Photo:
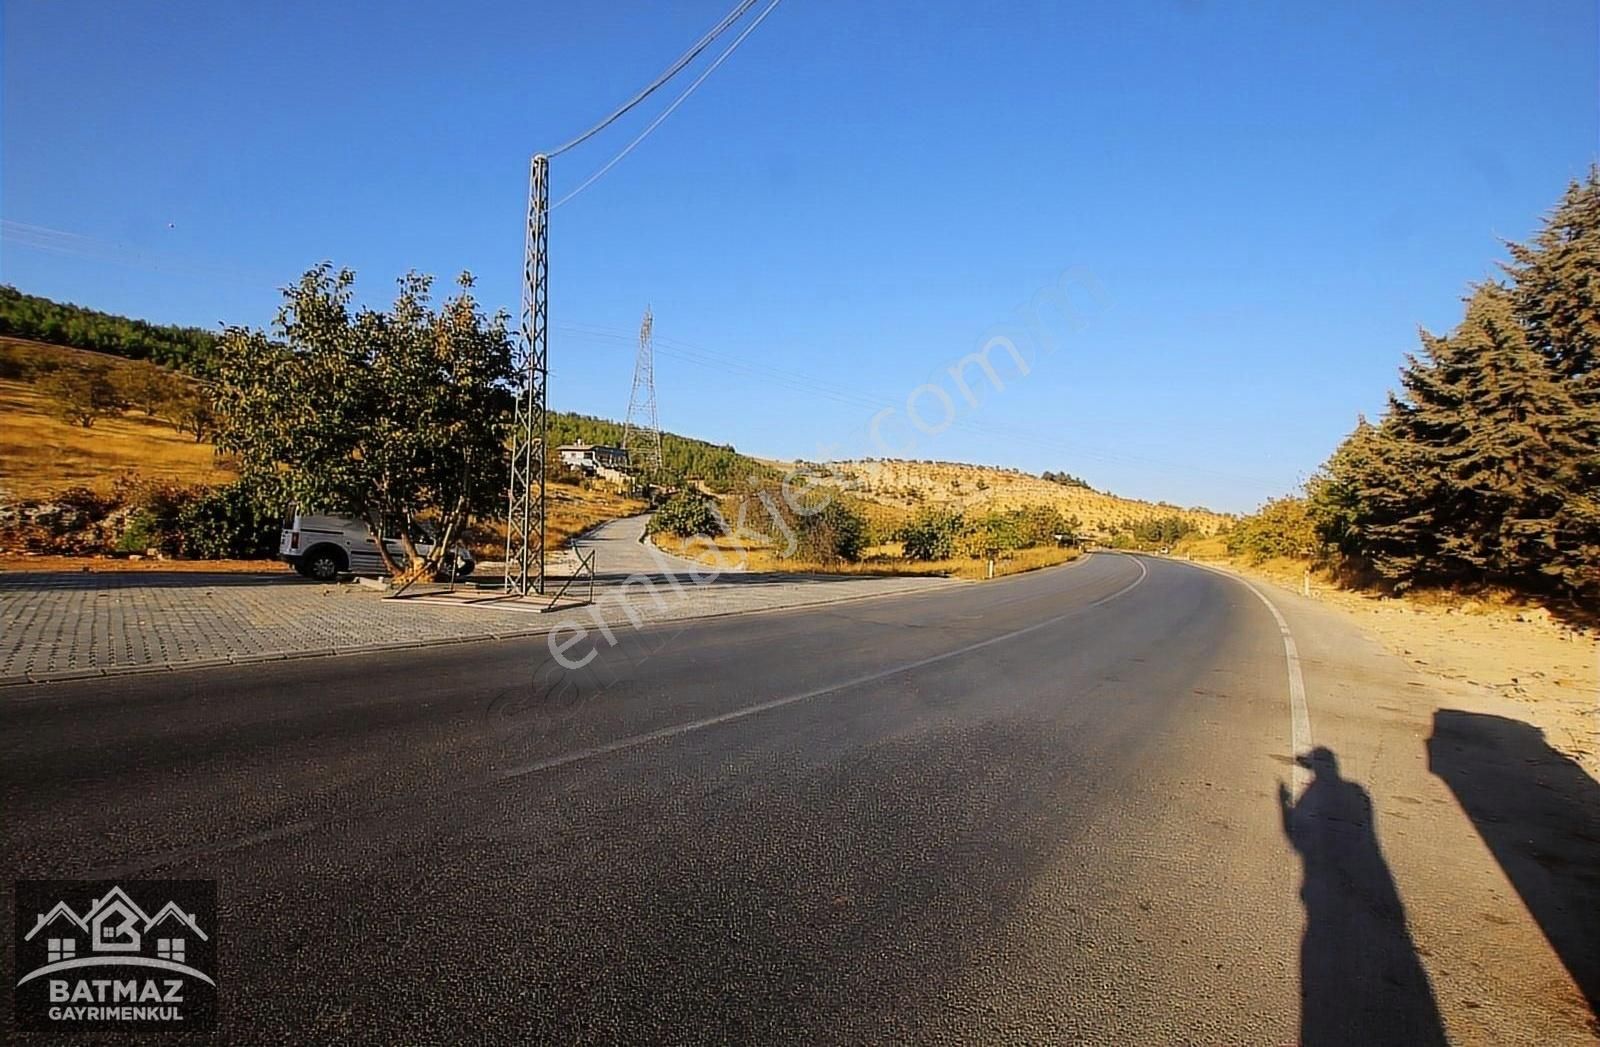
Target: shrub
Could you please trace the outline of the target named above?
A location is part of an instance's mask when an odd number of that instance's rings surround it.
[[[1018,515],[1013,514],[989,513],[968,521],[957,537],[955,544],[957,551],[963,555],[975,558],[990,558],[1000,553],[1013,551],[1027,544],[1024,540]]]
[[[178,552],[183,556],[196,559],[269,559],[276,553],[279,537],[279,514],[255,491],[240,482],[235,483],[207,491],[183,505],[178,512],[176,522]]]
[[[842,561],[858,561],[865,543],[866,521],[862,515],[838,500],[828,502],[817,511],[798,516],[800,552],[808,559],[826,564]]]
[[[163,536],[160,530],[160,526],[154,514],[145,509],[139,509],[128,517],[126,527],[117,540],[115,547],[117,551],[129,553],[143,553],[152,548],[161,549],[163,545]]]
[[[904,555],[909,559],[927,561],[948,559],[954,555],[956,534],[962,529],[963,520],[959,513],[936,509],[923,509],[899,531],[899,538],[903,545]]]
[[[684,490],[673,495],[664,502],[651,518],[648,529],[650,533],[668,533],[683,538],[699,535],[717,535],[721,530],[712,507],[706,499],[695,492]]]
[[[1230,555],[1243,557],[1255,563],[1275,557],[1301,557],[1319,555],[1323,547],[1305,498],[1286,497],[1269,501],[1257,512],[1238,521],[1228,532],[1225,542]]]

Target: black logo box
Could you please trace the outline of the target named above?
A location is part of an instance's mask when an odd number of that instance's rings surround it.
[[[135,1030],[143,1032],[213,1029],[218,1011],[218,942],[217,887],[215,880],[16,880],[13,967],[14,1016],[20,1029],[28,1031]],[[113,896],[118,891],[141,913],[154,920],[171,903],[200,930],[189,930],[175,914],[149,927],[139,921],[139,950],[111,953],[92,949],[92,928],[84,929],[72,917],[86,922],[98,902]],[[175,948],[169,944],[164,958],[157,944],[161,939],[181,939],[181,970],[173,967]],[[31,973],[52,965],[60,958],[96,961],[78,964],[28,978]],[[52,999],[52,982],[65,983],[68,996],[78,990],[80,999]],[[72,948],[59,947],[52,957],[49,939],[70,939]],[[132,981],[144,999],[127,1000],[126,983]],[[120,999],[117,988],[93,985],[98,982],[124,983]],[[156,964],[127,963],[127,957],[155,960]],[[87,1001],[80,998],[84,990],[97,997]],[[72,916],[57,911],[58,903],[66,906]],[[47,917],[48,925],[36,928],[41,917]],[[159,1001],[147,998],[154,992],[165,998]],[[89,983],[87,990],[76,989],[80,982]]]

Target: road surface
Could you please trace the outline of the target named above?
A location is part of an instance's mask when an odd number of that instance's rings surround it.
[[[572,678],[549,673],[550,651],[538,640],[14,688],[0,695],[7,878],[215,877],[220,889],[223,1035],[232,1042],[971,1042],[1264,1043],[1594,1042],[1595,911],[1593,794],[1522,725],[1447,703],[1425,680],[1316,604],[1174,561],[1100,553],[1070,566],[988,583],[816,608],[623,630]]]

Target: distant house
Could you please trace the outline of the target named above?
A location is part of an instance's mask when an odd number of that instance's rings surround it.
[[[627,473],[630,465],[629,452],[624,448],[600,445],[591,445],[581,442],[556,448],[563,466],[619,483],[627,483],[630,479]]]
[[[599,445],[591,445],[581,442],[560,446],[557,450],[563,465],[590,473],[594,473],[601,469],[624,470],[629,467],[629,452],[624,448]]]

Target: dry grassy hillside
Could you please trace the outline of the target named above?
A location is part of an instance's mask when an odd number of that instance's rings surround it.
[[[831,463],[832,482],[850,489],[860,498],[909,513],[923,506],[996,511],[1045,504],[1079,519],[1086,531],[1108,536],[1146,519],[1178,515],[1205,534],[1213,534],[1230,518],[1214,512],[1135,500],[1052,482],[1017,470],[955,463],[896,460],[868,460]]]
[[[0,378],[0,508],[21,503],[46,503],[69,488],[86,487],[103,495],[132,478],[214,486],[230,482],[236,475],[233,461],[218,455],[210,442],[199,442],[160,419],[134,409],[100,418],[89,428],[59,418],[31,372],[26,377]],[[597,483],[582,482],[562,474],[553,478],[548,490],[547,542],[555,549],[574,535],[598,523],[644,511],[647,504]],[[130,366],[126,359],[94,352],[0,337],[0,353],[17,373],[17,360],[45,360],[56,366],[115,369]],[[489,520],[473,531],[481,554],[498,558],[503,552],[503,522]]]
[[[35,381],[31,378],[0,378],[0,496],[9,499],[42,499],[69,487],[84,486],[105,493],[116,479],[132,471],[148,478],[188,483],[221,484],[234,478],[232,463],[217,456],[211,444],[198,441],[162,420],[135,410],[99,419],[90,429],[58,418]],[[129,366],[128,360],[104,354],[0,337],[0,354],[19,360],[48,359],[57,366],[117,369]]]

